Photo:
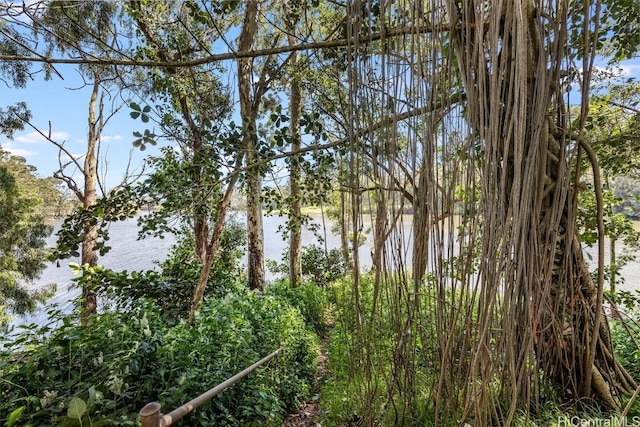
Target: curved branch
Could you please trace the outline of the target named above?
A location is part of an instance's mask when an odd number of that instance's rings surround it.
[[[388,115],[367,127],[362,129],[356,130],[352,136],[341,138],[335,141],[324,144],[312,145],[306,147],[302,147],[295,152],[285,152],[256,161],[247,166],[235,169],[225,177],[220,179],[216,184],[220,184],[241,173],[254,168],[263,166],[274,161],[298,155],[316,151],[334,148],[347,144],[353,138],[358,138],[383,128],[397,122],[438,110],[462,101],[467,98],[464,93],[457,93],[447,100],[446,104],[432,104],[399,114]]]
[[[51,123],[49,123],[49,132],[50,133],[46,134],[34,125],[27,119],[19,114],[15,113],[18,118],[44,138],[48,141],[55,145],[58,149],[69,157],[70,161],[64,165],[66,166],[72,163],[80,169],[82,169],[80,164],[74,156],[65,148],[63,143],[60,143],[54,140],[51,136]]]
[[[600,329],[600,324],[602,321],[602,309],[604,296],[604,267],[605,245],[604,239],[605,235],[604,222],[604,202],[601,184],[601,179],[598,161],[595,152],[588,142],[580,135],[571,134],[571,138],[579,143],[580,146],[586,153],[592,168],[594,188],[596,199],[598,238],[598,266],[597,289],[594,325],[594,329],[592,333],[590,345],[587,356],[586,367],[585,391],[590,392],[591,385],[595,371],[593,366]]]
[[[187,61],[140,61],[131,59],[101,58],[58,58],[39,56],[5,55],[0,57],[0,61],[13,62],[22,61],[51,64],[75,64],[112,65],[146,67],[190,67],[227,60],[236,60],[242,58],[251,58],[288,53],[296,51],[346,47],[353,43],[351,39],[327,40],[319,42],[302,43],[295,45],[288,45],[275,48],[233,52],[205,56],[205,57]],[[452,28],[446,24],[439,24],[435,25],[409,26],[387,29],[383,32],[379,32],[364,36],[360,35],[363,44],[381,40],[383,38],[444,31],[448,31]],[[115,52],[119,55],[127,57],[120,52]]]

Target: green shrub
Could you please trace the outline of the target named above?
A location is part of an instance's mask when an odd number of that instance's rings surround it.
[[[155,353],[162,344],[162,332],[164,325],[157,308],[148,303],[134,304],[129,313],[107,313],[91,318],[89,327],[81,326],[76,316],[51,313],[51,324],[40,329],[32,325],[24,328],[14,341],[6,344],[0,360],[0,376],[2,384],[0,399],[0,424],[12,412],[23,407],[20,425],[46,426],[51,425],[71,426],[82,425],[135,425],[138,408],[134,406],[143,401],[154,385],[147,380],[147,374]]]
[[[151,298],[161,308],[163,316],[173,323],[186,316],[189,310],[191,298],[200,277],[202,265],[194,256],[194,241],[192,236],[182,238],[172,248],[166,260],[160,264],[161,271],[117,272],[100,267],[76,266],[84,273],[74,281],[80,286],[85,282],[91,283],[98,294],[103,296],[102,300],[109,302],[110,308],[127,307],[131,301],[141,298]],[[229,223],[222,236],[219,250],[210,274],[204,297],[221,297],[230,292],[235,292],[245,287],[239,267],[243,252],[242,247],[245,241],[245,229],[234,223]]]
[[[349,267],[342,254],[339,249],[332,249],[327,251],[318,245],[309,245],[302,248],[301,259],[301,268],[303,276],[317,285],[324,287],[337,280],[346,276],[349,271]],[[270,271],[274,273],[280,273],[285,275],[289,273],[289,254],[286,250],[282,255],[280,264],[272,260],[267,260],[267,266]]]
[[[610,321],[612,340],[616,357],[636,381],[640,379],[640,349],[639,345],[640,329],[640,308],[636,305],[628,305],[626,309],[620,309],[626,311],[625,318]]]
[[[317,338],[307,328],[298,310],[280,298],[245,291],[206,301],[192,327],[182,322],[169,325],[157,305],[147,301],[133,302],[127,312],[99,314],[89,319],[89,326],[81,326],[75,316],[52,313],[50,324],[45,328],[27,327],[0,353],[0,426],[19,416],[16,425],[41,426],[136,425],[139,411],[149,401],[160,401],[165,414],[247,367],[282,345],[284,349],[280,355],[188,416],[183,425],[279,425],[284,411],[291,411],[308,395],[314,381],[318,351]]]
[[[408,305],[405,300],[397,297],[400,277],[393,281],[382,280],[376,285],[374,275],[361,275],[358,283],[359,311],[356,307],[352,281],[347,278],[332,283],[328,290],[335,305],[336,323],[329,336],[328,352],[329,358],[328,377],[321,390],[321,400],[327,419],[338,425],[366,422],[372,419],[381,425],[427,425],[434,420],[433,390],[440,372],[440,355],[436,346],[434,329],[436,322],[434,307],[435,295],[426,288],[421,302],[420,321],[415,323],[409,331],[412,336],[410,345],[413,361],[406,364],[405,353],[399,352],[399,345],[407,335],[403,319],[407,318]],[[404,381],[412,381],[411,397],[403,388]],[[447,408],[440,407],[441,418]],[[461,365],[464,358],[460,357]]]
[[[308,393],[314,379],[318,352],[317,339],[307,329],[298,311],[284,302],[273,297],[251,292],[229,294],[224,298],[207,302],[199,313],[194,328],[182,323],[174,328],[171,335],[167,337],[167,346],[162,349],[161,365],[188,367],[188,372],[167,371],[162,381],[169,385],[180,382],[180,378],[186,376],[183,385],[166,389],[157,399],[174,407],[184,400],[184,394],[194,396],[202,391],[202,385],[197,384],[197,379],[207,378],[211,386],[222,381],[276,349],[282,344],[285,348],[282,355],[274,362],[270,362],[268,371],[257,372],[214,399],[212,408],[199,410],[198,413],[207,413],[208,420],[215,419],[219,422],[242,420],[242,412],[253,413],[249,418],[267,414],[266,421],[275,421],[282,410],[293,410]],[[252,407],[244,407],[242,401],[248,389],[255,391],[257,387],[266,387],[264,399],[253,400]],[[221,407],[238,409],[222,417],[216,410]],[[281,399],[270,405],[274,391]]]
[[[371,328],[372,334],[363,334],[359,338],[351,280],[346,278],[332,283],[328,290],[335,305],[336,325],[330,330],[328,349],[328,375],[321,391],[321,400],[327,419],[336,425],[342,425],[360,422],[362,414],[374,407],[376,412],[373,416],[381,419],[387,388],[383,377],[371,378],[369,386],[363,368],[364,364],[365,351],[361,344],[364,335],[375,340],[376,354],[370,354],[379,361],[388,365],[380,368],[388,373],[390,368],[390,357],[385,360],[383,354],[388,356],[392,346],[391,339],[393,328],[385,314],[378,318],[377,328]],[[372,276],[362,275],[359,282],[361,317],[369,320],[373,306],[373,295],[374,281]],[[376,390],[376,403],[366,408],[368,398],[366,390]]]
[[[291,305],[299,309],[307,324],[321,336],[325,335],[330,325],[330,307],[326,289],[320,288],[313,283],[304,283],[296,287],[291,287],[288,281],[284,280],[280,280],[267,287],[266,293],[287,302]]]
[[[214,263],[211,270],[205,295],[215,297],[224,296],[227,292],[236,290],[240,288],[240,265],[246,243],[246,231],[244,227],[233,221],[229,221],[224,229]],[[176,288],[180,289],[185,288],[191,296],[200,276],[201,264],[195,257],[194,240],[190,232],[186,231],[180,236],[187,236],[180,239],[172,248],[166,260],[160,264],[163,277]]]

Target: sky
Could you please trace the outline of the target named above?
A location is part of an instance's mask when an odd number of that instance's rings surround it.
[[[55,75],[47,82],[39,75],[32,81],[28,82],[26,88],[18,89],[9,87],[6,82],[0,81],[0,108],[4,109],[20,101],[25,101],[32,114],[32,124],[45,134],[49,134],[50,129],[52,139],[64,144],[68,151],[78,157],[82,156],[85,151],[88,131],[88,108],[92,87],[83,87],[83,82],[74,66],[56,66],[65,80]],[[158,149],[152,147],[143,152],[133,147],[131,142],[136,138],[131,134],[136,130],[142,132],[147,126],[139,120],[134,120],[129,116],[130,110],[125,104],[116,115],[108,121],[102,136],[102,165],[107,165],[107,185],[112,186],[120,182],[124,174],[128,161],[130,152],[132,152],[132,164],[141,168],[144,158],[151,153],[157,154]],[[24,130],[15,133],[13,140],[9,140],[6,136],[0,134],[0,146],[15,155],[25,157],[28,164],[35,166],[40,177],[50,176],[59,169],[58,148],[48,141],[33,128],[26,126]],[[123,104],[123,100],[116,100],[117,105]],[[106,102],[105,111],[109,109],[110,103]],[[67,173],[73,173],[70,167]]]
[[[0,108],[5,109],[16,102],[25,101],[32,114],[32,124],[47,134],[51,125],[51,137],[62,144],[73,154],[81,156],[86,148],[88,107],[90,95],[90,87],[83,87],[83,82],[74,66],[56,66],[64,80],[54,74],[50,81],[45,81],[40,74],[23,89],[15,89],[8,86],[6,82],[0,80]],[[107,165],[107,188],[115,185],[121,181],[125,171],[130,153],[132,153],[132,166],[141,168],[145,156],[159,153],[159,147],[150,147],[144,152],[134,148],[132,144],[134,131],[142,132],[147,126],[153,131],[153,123],[144,124],[139,120],[133,120],[129,114],[131,110],[126,105],[108,122],[102,136],[102,153],[101,166]],[[31,128],[27,127],[24,131],[17,131],[12,141],[0,134],[0,146],[9,152],[26,158],[28,164],[35,166],[39,175],[43,177],[51,176],[59,167],[57,148]],[[623,75],[640,79],[640,59],[622,63],[621,71]]]

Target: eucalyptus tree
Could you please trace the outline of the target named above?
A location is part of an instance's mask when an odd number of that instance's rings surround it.
[[[238,32],[237,49],[240,53],[250,52],[259,43],[275,46],[283,35],[269,26],[267,2],[259,1],[244,2],[184,3],[179,2],[160,5],[134,1],[128,7],[147,46],[140,50],[140,57],[171,65],[157,68],[163,75],[162,80],[156,76],[153,91],[168,94],[171,99],[170,103],[180,116],[184,137],[178,138],[188,143],[188,151],[193,158],[214,165],[218,162],[219,169],[228,168],[226,189],[220,193],[220,202],[214,210],[205,195],[215,194],[204,186],[195,192],[194,203],[194,223],[197,241],[196,252],[204,264],[203,273],[195,290],[192,305],[192,314],[200,304],[208,273],[207,264],[215,254],[227,210],[240,173],[239,167],[243,164],[247,200],[248,280],[250,288],[261,290],[264,286],[264,264],[262,218],[262,178],[265,168],[253,165],[261,160],[265,145],[258,134],[258,120],[263,107],[263,98],[270,88],[273,78],[280,73],[284,64],[274,55],[267,55],[260,60],[249,56],[237,59],[237,83],[241,137],[239,143],[235,138],[234,125],[228,135],[220,131],[221,121],[227,115],[225,98],[232,93],[230,88],[223,88],[214,74],[220,71],[221,64],[198,70],[193,67],[179,69],[180,62],[194,60],[207,55],[220,46],[232,46],[227,34],[232,30]],[[196,165],[193,171],[193,188],[198,188],[198,181],[206,179],[217,185],[222,175],[207,176]],[[216,215],[213,233],[207,231],[212,212]],[[214,136],[219,131],[222,139],[231,135],[226,142]],[[170,25],[161,26],[162,16]],[[166,120],[165,114],[161,123],[175,125]],[[211,144],[205,147],[207,138]]]
[[[270,204],[286,211],[289,242],[288,259],[290,285],[294,287],[300,285],[302,278],[302,227],[309,222],[309,217],[302,213],[302,206],[323,204],[327,201],[332,177],[333,153],[318,151],[309,157],[299,153],[304,145],[313,145],[327,140],[330,120],[321,114],[322,109],[317,90],[318,85],[327,92],[329,85],[328,81],[319,82],[318,78],[327,64],[316,51],[292,51],[277,84],[274,92],[284,92],[284,97],[288,99],[288,113],[284,112],[279,104],[269,119],[269,125],[279,127],[272,137],[275,150],[281,150],[289,143],[289,156],[286,160],[288,174],[288,193],[277,196],[277,202]],[[307,40],[326,37],[330,32],[319,19],[326,11],[328,5],[315,1],[284,1],[281,11],[273,15],[274,24],[285,32],[288,45],[292,47]]]
[[[204,263],[208,256],[210,233],[209,226],[215,219],[215,205],[219,202],[221,191],[216,183],[222,178],[226,161],[233,166],[233,158],[225,154],[233,150],[233,140],[223,140],[222,129],[230,114],[230,92],[221,81],[221,66],[214,64],[206,64],[196,67],[182,68],[169,66],[140,70],[135,77],[141,99],[152,102],[157,122],[164,134],[158,136],[176,144],[187,174],[184,188],[162,188],[161,184],[156,191],[165,192],[163,207],[157,214],[169,216],[172,212],[190,217],[190,227],[194,234],[196,258]],[[196,59],[207,53],[234,22],[233,18],[225,20],[222,16],[225,10],[209,11],[198,8],[195,4],[179,2],[157,3],[131,2],[127,4],[128,12],[134,21],[141,40],[136,56],[142,59],[159,60],[167,64]],[[133,117],[142,119],[144,123],[149,121],[151,108],[147,105],[142,113],[137,103],[133,103]],[[183,209],[171,203],[176,197],[182,198]],[[144,150],[145,140],[139,138],[134,144]],[[219,32],[212,31],[212,19],[216,19],[215,26]]]
[[[289,193],[291,200],[289,218],[294,220],[290,226],[289,253],[289,280],[292,287],[298,286],[302,280],[302,249],[301,216],[300,165],[300,157],[294,154],[290,160],[289,187]],[[289,107],[290,123],[291,153],[299,152],[301,145],[301,135],[300,120],[302,92],[300,79],[294,74],[290,81]],[[283,6],[283,12],[288,43],[291,47],[296,44],[298,35],[296,29],[302,10],[301,4],[291,5],[284,1]],[[292,52],[290,62],[290,68],[295,70],[298,65],[298,52]]]
[[[263,73],[259,76],[258,83],[255,88],[253,82],[256,77],[254,69],[254,59],[249,57],[237,59],[239,104],[243,131],[242,145],[245,151],[245,163],[249,169],[246,174],[247,200],[246,204],[247,216],[247,249],[248,281],[251,289],[263,289],[265,280],[264,251],[264,235],[262,223],[262,174],[261,169],[252,165],[259,160],[257,122],[260,102],[266,91],[267,68],[263,66]],[[245,5],[243,22],[238,40],[238,52],[248,52],[255,48],[258,34],[261,8],[264,1],[256,0],[248,0]]]
[[[87,109],[87,144],[82,161],[67,150],[62,142],[49,140],[60,148],[59,162],[60,168],[53,175],[64,182],[82,204],[84,209],[88,209],[95,205],[99,196],[106,197],[109,191],[100,177],[106,173],[106,169],[101,172],[98,167],[102,134],[107,123],[121,106],[115,105],[105,110],[105,105],[113,95],[111,91],[119,90],[114,85],[117,72],[110,67],[100,66],[81,66],[79,70],[89,81],[88,85],[91,89]],[[96,1],[80,2],[61,1],[48,3],[47,8],[42,17],[36,21],[36,31],[41,30],[49,43],[51,51],[55,50],[85,57],[90,57],[105,52],[105,46],[115,46],[120,43],[118,25],[114,19],[119,11],[119,7],[116,3]],[[81,265],[97,266],[98,262],[98,250],[96,246],[99,234],[97,225],[91,220],[85,224],[80,260]],[[91,283],[83,280],[82,299],[82,317],[97,312],[97,298]],[[73,175],[67,172],[69,166],[76,168],[82,173],[82,182],[78,183]],[[123,182],[132,178],[124,177]],[[102,166],[106,168],[105,161]]]
[[[120,6],[114,2],[91,1],[84,2],[62,1],[47,2],[34,2],[27,5],[8,7],[11,26],[9,30],[15,31],[20,38],[17,44],[25,50],[40,55],[60,54],[88,59],[120,47],[122,40],[119,24],[115,21]],[[83,156],[73,155],[65,145],[66,141],[53,140],[50,132],[37,127],[24,116],[17,116],[59,149],[59,168],[53,176],[62,181],[77,198],[85,210],[95,205],[100,193],[107,197],[107,190],[100,177],[106,174],[106,162],[103,162],[103,171],[98,169],[102,133],[108,121],[119,109],[117,103],[105,108],[106,104],[112,99],[116,75],[113,67],[81,65],[77,69],[85,80],[84,85],[90,89],[87,110],[87,145]],[[98,265],[98,227],[92,220],[84,224],[80,262],[92,266]],[[82,292],[82,316],[96,312],[97,301],[91,283],[84,282]],[[45,70],[47,78],[63,76],[58,69],[46,66]],[[80,170],[81,181],[69,169]],[[45,47],[42,52],[38,51],[41,45]]]
[[[302,39],[304,35],[295,33],[296,22],[303,13],[312,13],[317,2],[299,1],[288,2],[285,6],[277,2],[251,0],[244,3],[244,16],[238,39],[238,53],[242,56],[237,59],[238,79],[239,111],[242,120],[246,194],[247,199],[248,263],[248,282],[251,289],[262,289],[264,285],[264,248],[262,222],[262,206],[266,201],[263,192],[262,177],[269,168],[269,157],[282,147],[285,140],[293,141],[295,152],[300,145],[301,133],[298,129],[298,116],[302,120],[298,98],[302,98],[302,93],[296,89],[295,75],[286,74],[287,67],[298,68],[297,57],[295,50],[283,56],[276,54],[275,50]],[[290,106],[290,113],[293,117],[290,127],[275,130],[263,125],[262,118],[271,114],[271,125],[279,126],[290,118],[282,114],[273,90],[287,76],[293,81],[292,88],[293,102]],[[287,157],[293,156],[289,163],[293,165],[293,179],[289,180],[296,194],[297,169],[295,165],[300,161],[296,153],[287,153]],[[294,213],[291,219],[295,246],[299,247],[296,241],[300,218]],[[295,201],[302,195],[290,196],[291,203],[286,208],[295,210],[299,208]],[[257,49],[264,49],[266,53],[257,58],[249,53]]]
[[[34,175],[36,169],[26,164],[26,159],[11,155],[0,148],[0,326],[6,322],[11,314],[24,314],[33,310],[37,302],[43,302],[50,293],[51,289],[43,286],[39,291],[29,291],[24,282],[31,283],[39,277],[46,264],[46,259],[49,253],[46,247],[46,238],[52,233],[52,227],[45,224],[42,216],[36,211],[44,203],[40,193],[41,179]],[[0,110],[0,120],[4,115],[4,111]]]
[[[130,2],[126,8],[134,21],[141,41],[136,54],[141,59],[159,61],[168,65],[140,71],[136,79],[149,82],[147,86],[138,83],[142,99],[152,104],[163,135],[159,136],[177,144],[176,151],[172,148],[166,149],[162,159],[152,160],[157,169],[144,184],[148,195],[159,203],[160,209],[149,216],[151,220],[147,222],[150,228],[166,227],[169,217],[179,215],[193,233],[195,257],[203,264],[198,283],[194,285],[190,314],[192,320],[203,298],[210,271],[217,256],[232,195],[236,188],[237,174],[232,175],[223,187],[222,181],[239,167],[244,153],[239,144],[239,130],[230,120],[231,103],[231,89],[222,83],[223,71],[221,64],[206,64],[195,67],[178,67],[180,62],[197,59],[210,53],[219,44],[225,42],[225,34],[237,24],[238,18],[231,6],[199,4],[195,2],[176,2],[162,3]],[[153,115],[150,106],[142,108],[134,102],[132,116],[147,123]],[[156,143],[153,139],[140,138],[137,143],[143,150],[146,142]]]

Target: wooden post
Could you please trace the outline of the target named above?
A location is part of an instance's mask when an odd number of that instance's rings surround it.
[[[160,403],[156,402],[151,402],[144,406],[139,412],[141,419],[141,423],[142,427],[162,427],[161,420],[161,415],[160,411],[161,407]]]

